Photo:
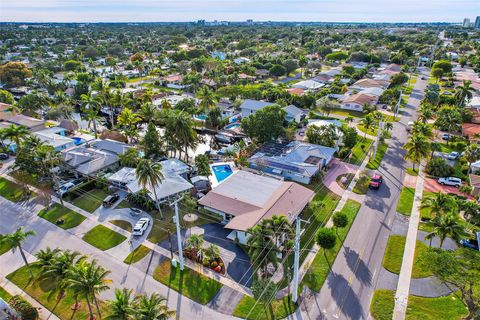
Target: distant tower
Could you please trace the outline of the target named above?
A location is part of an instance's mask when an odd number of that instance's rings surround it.
[[[475,22],[474,28],[476,29],[480,29],[480,16],[477,16]]]
[[[463,22],[463,28],[469,28],[470,26],[470,20],[469,18],[465,18]]]

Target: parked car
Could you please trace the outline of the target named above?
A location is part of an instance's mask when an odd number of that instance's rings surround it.
[[[460,244],[464,247],[473,249],[478,251],[479,249],[479,244],[477,240],[471,239],[462,239],[461,241],[460,239]]]
[[[150,223],[150,219],[148,218],[142,218],[138,220],[138,221],[134,226],[132,234],[135,236],[142,236],[147,229]]]
[[[444,140],[450,140],[450,134],[446,133],[443,133],[441,138]]]
[[[6,153],[0,153],[0,160],[4,160],[2,161],[9,159],[9,155]]]
[[[419,77],[422,79],[420,80],[426,80],[426,77],[424,76]]]
[[[442,185],[446,185],[458,187],[461,186],[462,182],[463,181],[459,178],[455,177],[444,177],[438,179],[438,183]]]
[[[459,158],[460,156],[459,152],[457,152],[453,151],[449,153],[447,157],[450,160],[455,160]]]
[[[68,182],[68,183],[61,185],[58,190],[58,193],[61,197],[72,189],[76,186],[76,184],[72,182]]]
[[[138,216],[142,214],[143,213],[142,210],[135,208],[130,208],[130,215],[134,216]]]
[[[409,121],[407,124],[406,130],[409,131],[411,130],[414,124],[414,123],[413,121]]]
[[[383,177],[382,176],[378,174],[374,174],[371,178],[369,185],[369,187],[375,189],[379,189],[383,181]]]
[[[116,193],[113,194],[108,196],[103,200],[103,205],[104,207],[108,207],[112,206],[115,202],[119,200],[120,196]]]

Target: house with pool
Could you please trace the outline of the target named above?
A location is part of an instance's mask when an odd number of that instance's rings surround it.
[[[261,175],[247,171],[240,170],[228,176],[229,177],[200,199],[198,203],[205,209],[221,216],[223,219],[224,228],[232,230],[226,238],[237,241],[241,244],[246,244],[249,236],[248,230],[264,219],[269,218],[275,215],[284,215],[291,224],[313,198],[315,194],[313,191],[294,182],[286,181],[269,176]]]
[[[280,143],[272,141],[265,144],[248,160],[250,168],[274,175],[280,176],[288,180],[296,181],[305,184],[309,184],[314,176],[322,169],[328,166],[338,148],[333,148],[304,142],[296,141]]]

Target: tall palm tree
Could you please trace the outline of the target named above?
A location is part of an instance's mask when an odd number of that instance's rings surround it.
[[[97,122],[100,118],[98,114],[99,109],[101,105],[100,101],[97,97],[93,96],[91,91],[90,90],[87,94],[83,94],[81,95],[81,99],[83,107],[84,112],[86,113],[89,124],[89,126],[91,122],[93,125],[94,132],[95,138],[98,138],[97,127]]]
[[[149,159],[142,159],[138,164],[136,170],[136,176],[140,185],[145,189],[150,186],[153,191],[155,199],[155,204],[157,208],[160,212],[163,219],[163,215],[161,212],[158,200],[156,189],[157,185],[161,183],[164,178],[162,171],[162,167],[160,163],[154,163]]]
[[[135,319],[142,320],[166,320],[171,318],[175,316],[175,311],[169,310],[167,306],[167,300],[163,297],[155,293],[151,294],[153,295],[148,296],[144,295],[137,297],[137,302],[135,315]]]
[[[185,112],[178,110],[173,110],[165,113],[166,129],[166,137],[170,137],[172,139],[171,144],[180,148],[179,151],[183,148],[183,152],[185,153],[185,159],[188,163],[188,149],[194,149],[198,144],[198,140],[197,135],[193,127],[193,121],[189,114]]]
[[[117,119],[118,125],[122,128],[124,133],[130,140],[131,141],[138,133],[136,126],[136,125],[141,119],[136,113],[132,112],[132,110],[127,107],[125,107],[119,115]]]
[[[480,147],[478,144],[474,143],[467,146],[464,153],[464,156],[467,161],[469,165],[468,173],[471,169],[471,165],[477,161],[480,160]]]
[[[266,274],[267,270],[267,266],[271,263],[276,267],[278,264],[277,251],[277,247],[272,239],[273,232],[269,226],[262,222],[247,230],[250,235],[247,241],[248,248],[248,252],[252,262],[255,266],[255,267],[263,270],[263,274]]]
[[[41,267],[39,268],[43,268],[49,265],[53,260],[60,252],[60,249],[56,248],[54,249],[50,249],[52,248],[48,247],[45,249],[39,250],[35,255],[37,259],[37,264]]]
[[[426,137],[427,138],[433,138],[434,136],[433,132],[432,127],[431,125],[423,122],[417,121],[415,121],[411,129],[411,133],[414,135],[422,135]]]
[[[364,137],[366,138],[367,133],[366,132],[368,130],[374,126],[375,124],[375,119],[369,114],[359,122],[363,125],[366,130],[365,133]]]
[[[212,108],[216,106],[217,100],[214,93],[206,86],[199,90],[199,91],[197,95],[201,100],[199,104],[199,106],[203,112],[207,112],[207,111]]]
[[[441,143],[433,141],[433,142],[430,143],[430,149],[431,153],[430,156],[430,160],[432,160],[435,152],[440,152],[442,150],[442,146]]]
[[[134,315],[136,308],[132,289],[122,288],[124,289],[115,289],[115,299],[108,302],[110,313],[107,317],[107,319],[116,320],[127,320],[134,319]]]
[[[153,121],[156,117],[157,112],[157,108],[151,103],[143,103],[140,110],[139,111],[139,115],[143,122],[146,123]]]
[[[13,124],[11,124],[11,125],[3,129],[1,129],[0,133],[2,141],[3,140],[9,140],[15,142],[15,143],[17,150],[20,146],[20,143],[23,139],[29,135],[30,135],[30,131],[26,127]]]
[[[456,101],[459,106],[463,107],[472,99],[473,95],[473,92],[476,90],[471,86],[472,82],[469,80],[463,80],[463,85],[460,85],[456,87],[456,89],[454,97]]]
[[[434,111],[431,105],[427,103],[423,103],[420,107],[419,111],[418,120],[423,122],[424,123],[433,118],[434,114]]]
[[[4,235],[0,240],[0,244],[5,244],[12,248],[12,252],[15,252],[16,249],[18,249],[27,268],[29,264],[26,257],[22,247],[23,242],[30,236],[34,236],[37,234],[32,230],[24,231],[23,227],[19,227],[15,232],[8,234]],[[28,267],[31,276],[33,277],[32,271]]]
[[[427,196],[422,200],[421,204],[421,208],[425,208],[430,210],[434,218],[435,217],[440,216],[450,212],[454,212],[458,210],[458,205],[454,198],[450,195],[440,192]]]
[[[429,155],[429,142],[427,138],[423,135],[417,134],[418,135],[413,135],[408,139],[407,143],[403,147],[406,151],[406,159],[412,160],[412,167],[415,171],[415,164],[421,162],[421,160]]]
[[[435,236],[440,237],[440,248],[442,248],[445,238],[449,237],[458,242],[466,233],[463,226],[458,223],[453,213],[450,213],[443,216],[438,217],[434,219],[434,223],[432,221],[433,231],[426,236],[430,239]]]

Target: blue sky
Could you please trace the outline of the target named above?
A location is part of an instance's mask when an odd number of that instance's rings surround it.
[[[50,21],[67,22],[103,22],[146,21],[191,21],[199,19],[240,21],[244,19],[285,21],[388,22],[429,22],[434,21],[461,22],[466,16],[474,21],[476,15],[480,15],[480,0],[0,0],[0,21],[33,22],[46,22]]]

